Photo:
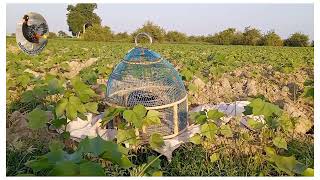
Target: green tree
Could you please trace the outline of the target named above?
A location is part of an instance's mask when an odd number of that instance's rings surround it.
[[[261,39],[261,45],[266,46],[283,46],[283,42],[280,36],[278,35],[273,31],[269,31],[268,33],[264,35]]]
[[[119,33],[118,33],[114,35],[113,36],[113,40],[117,41],[126,42],[130,42],[131,37],[130,36],[127,32],[121,32]]]
[[[159,26],[150,21],[147,21],[142,27],[138,29],[133,33],[132,34],[133,41],[137,34],[141,32],[144,32],[150,35],[152,38],[154,42],[160,42],[160,43],[164,41],[165,39],[165,30]]]
[[[110,41],[112,38],[112,33],[110,29],[110,27],[106,26],[103,27],[99,24],[93,24],[92,26],[88,27],[83,35],[84,40],[91,41]]]
[[[208,40],[207,36],[202,35],[200,36],[196,36],[192,35],[192,36],[187,37],[187,41],[192,42],[207,42]]]
[[[244,37],[242,32],[236,32],[234,35],[232,43],[234,45],[242,45],[245,43],[243,41]]]
[[[222,45],[230,45],[232,44],[236,34],[236,29],[234,28],[229,28],[225,30],[215,34],[216,35],[211,36],[208,36],[208,42],[215,44]]]
[[[48,38],[56,38],[57,37],[56,33],[52,32],[49,32]]]
[[[243,33],[243,44],[246,45],[258,45],[258,44],[262,37],[262,35],[260,31],[260,30],[253,28],[252,29],[249,25],[248,27],[246,27]]]
[[[287,46],[301,47],[305,47],[309,45],[309,39],[308,35],[302,34],[304,33],[297,32],[293,34],[287,39],[286,39],[284,43],[286,47]]]
[[[187,35],[183,33],[176,31],[168,31],[166,35],[166,41],[171,42],[186,42],[187,40]]]
[[[81,3],[82,4],[76,4],[75,6],[71,5],[68,5],[67,10],[68,11],[67,16],[67,23],[69,27],[69,31],[71,31],[73,36],[77,35],[79,32],[82,33],[84,25],[88,23],[93,24],[101,24],[101,20],[99,16],[93,11],[98,8],[96,3],[89,3],[85,4]]]
[[[67,33],[63,32],[65,31],[60,30],[59,32],[58,30],[58,37],[67,37],[68,36]]]

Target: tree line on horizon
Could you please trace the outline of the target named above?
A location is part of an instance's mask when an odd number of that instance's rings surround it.
[[[240,31],[235,28],[228,28],[214,34],[195,36],[193,35],[189,36],[182,32],[176,31],[168,31],[156,24],[150,21],[148,21],[132,33],[122,32],[116,33],[112,32],[110,27],[101,25],[101,18],[93,11],[98,8],[96,3],[80,3],[82,4],[68,5],[67,10],[67,23],[70,31],[73,37],[79,37],[82,39],[89,41],[101,41],[134,42],[134,37],[141,32],[145,32],[152,36],[155,43],[191,43],[195,42],[202,43],[208,43],[216,45],[241,45],[264,46],[290,46],[299,47],[314,46],[314,41],[309,42],[309,36],[300,32],[296,32],[290,35],[287,39],[282,39],[273,29],[264,34],[259,29],[249,26],[244,29],[244,31]],[[70,37],[64,31],[59,31],[57,35],[51,31],[49,35],[50,38],[61,37]]]

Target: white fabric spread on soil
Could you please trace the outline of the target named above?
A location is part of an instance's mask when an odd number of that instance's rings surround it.
[[[89,119],[86,121],[82,120],[78,117],[76,121],[72,121],[67,125],[67,129],[70,133],[71,138],[78,141],[86,137],[86,136],[93,137],[100,136],[106,140],[111,140],[115,138],[117,133],[116,129],[104,129],[100,127],[100,123],[103,116],[102,114],[92,117],[92,113],[88,113],[87,118]],[[200,105],[190,110],[189,112],[197,112],[207,110],[217,109],[221,112],[225,113],[227,115],[222,118],[218,125],[225,124],[229,122],[232,117],[239,116],[241,117],[241,121],[240,121],[242,125],[248,127],[247,122],[246,122],[248,118],[252,118],[257,121],[264,122],[263,116],[251,116],[253,115],[244,116],[243,113],[245,111],[244,107],[250,103],[249,101],[238,101],[231,103],[221,103],[217,105],[212,104],[208,104]],[[192,124],[183,132],[177,136],[173,138],[164,140],[165,145],[161,149],[157,149],[156,151],[166,156],[170,162],[172,156],[172,152],[176,149],[182,144],[189,141],[190,137],[197,133],[200,133],[200,126]]]

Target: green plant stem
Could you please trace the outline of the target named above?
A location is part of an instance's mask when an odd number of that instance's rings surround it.
[[[142,176],[143,174],[150,165],[151,165],[158,159],[163,155],[161,154],[154,159],[148,164],[139,172],[138,176]]]

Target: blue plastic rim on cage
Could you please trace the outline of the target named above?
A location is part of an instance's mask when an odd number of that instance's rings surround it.
[[[138,104],[142,104],[149,110],[153,109],[160,112],[161,125],[156,125],[148,126],[143,133],[147,134],[147,135],[155,132],[163,135],[165,139],[177,136],[180,133],[186,129],[188,124],[187,117],[188,108],[187,105],[187,92],[181,77],[178,72],[171,63],[170,63],[159,54],[147,48],[139,46],[138,42],[139,37],[146,36],[152,45],[152,38],[146,33],[139,33],[135,38],[135,47],[128,52],[118,65],[116,65],[107,82],[106,102],[109,106],[116,107],[132,107]]]

